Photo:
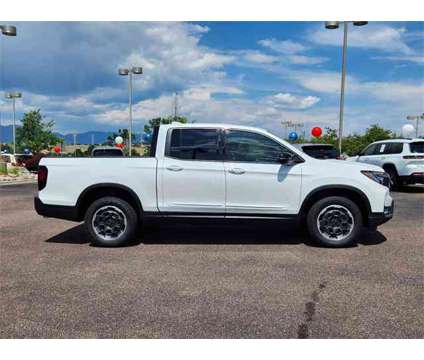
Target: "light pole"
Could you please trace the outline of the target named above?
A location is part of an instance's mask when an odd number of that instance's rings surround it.
[[[22,97],[22,93],[18,92],[13,92],[15,93],[6,93],[5,97],[12,100],[13,112],[13,154],[16,154],[16,117],[15,102],[16,98],[20,98]]]
[[[345,87],[346,65],[347,39],[349,21],[328,21],[324,23],[326,29],[338,29],[340,24],[343,23],[344,27],[343,47],[342,58],[342,65],[341,88],[340,99],[339,122],[339,131],[338,138],[339,136],[338,144],[339,150],[341,154],[342,148],[343,122],[344,110],[344,95]],[[367,21],[353,21],[353,26],[363,26],[367,24]]]
[[[17,32],[17,30],[15,26],[9,25],[1,25],[0,23],[0,33],[6,36],[16,36]],[[1,117],[1,113],[0,115],[0,150],[1,152],[2,138]],[[1,58],[0,60],[1,62]]]
[[[131,158],[132,154],[132,99],[133,87],[132,80],[133,74],[143,74],[142,67],[133,67],[131,68],[120,68],[119,71],[119,75],[124,76],[130,75],[129,76],[129,82],[128,86],[129,96],[129,147],[129,155]]]
[[[418,138],[419,130],[419,120],[423,120],[424,118],[424,113],[421,115],[411,116],[407,116],[406,119],[409,120],[416,121],[416,138]]]

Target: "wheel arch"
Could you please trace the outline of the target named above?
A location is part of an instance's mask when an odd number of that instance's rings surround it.
[[[347,198],[353,201],[359,208],[361,212],[364,224],[367,224],[369,214],[371,213],[371,206],[367,196],[366,196],[364,192],[357,188],[351,186],[345,185],[324,185],[326,186],[321,186],[311,191],[305,198],[301,206],[299,214],[300,214],[302,221],[306,218],[307,213],[311,206],[318,201],[326,197],[333,196],[339,196]]]
[[[98,183],[90,186],[83,190],[78,199],[76,205],[79,220],[83,220],[86,212],[91,203],[100,198],[107,196],[114,196],[122,199],[128,202],[135,210],[140,221],[141,217],[142,219],[143,210],[141,202],[139,197],[133,190],[126,186],[118,183]]]
[[[389,163],[385,163],[381,166],[385,171],[387,168],[391,168],[394,169],[397,175],[398,175],[398,173],[397,168],[395,164],[390,162],[391,163],[387,162]]]

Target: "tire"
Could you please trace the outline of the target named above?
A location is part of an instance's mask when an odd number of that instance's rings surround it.
[[[93,202],[87,210],[84,219],[86,228],[92,240],[93,244],[102,246],[111,247],[121,246],[130,242],[134,237],[136,233],[138,225],[138,218],[135,209],[124,200],[114,197],[103,197]]]
[[[391,189],[395,190],[400,188],[401,186],[402,185],[397,173],[396,169],[390,166],[390,167],[383,168],[390,177],[390,189]]]
[[[359,208],[354,202],[347,198],[338,196],[334,196],[324,198],[315,203],[310,209],[307,215],[307,228],[310,235],[318,244],[330,247],[343,247],[355,244],[359,236],[363,229],[363,221],[361,212]]]

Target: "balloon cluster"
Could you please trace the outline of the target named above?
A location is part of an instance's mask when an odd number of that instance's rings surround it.
[[[121,136],[117,136],[115,139],[115,143],[117,148],[123,149],[125,145],[124,145],[123,141],[124,141],[122,137]]]
[[[313,127],[311,131],[312,136],[318,138],[322,135],[322,129],[319,127]],[[291,132],[290,132],[288,137],[290,141],[295,141],[298,139],[298,135],[297,132],[293,131]]]

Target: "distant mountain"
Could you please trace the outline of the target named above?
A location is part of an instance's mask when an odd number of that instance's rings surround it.
[[[91,144],[93,140],[95,144],[100,144],[106,142],[107,138],[112,132],[98,131],[89,131],[87,132],[77,133],[76,140],[76,144]],[[0,126],[0,138],[2,143],[11,143],[13,140],[13,125]],[[74,144],[74,134],[63,134],[56,132],[53,133],[65,141],[65,144]],[[136,134],[137,139],[139,139],[139,134]]]

